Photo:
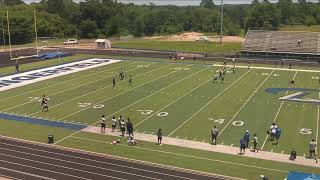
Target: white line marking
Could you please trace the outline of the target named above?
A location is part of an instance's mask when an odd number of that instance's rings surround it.
[[[210,104],[217,98],[221,95],[226,91],[240,80],[246,75],[250,72],[251,72],[252,69],[251,69],[245,73],[241,76],[235,81],[227,87],[217,95],[201,108],[196,112],[189,118],[176,128],[167,136],[169,137],[182,127],[187,123],[196,115],[200,112]]]
[[[80,87],[85,86],[91,84],[95,82],[101,81],[113,76],[114,75],[109,75],[111,76],[106,76],[105,78],[94,80],[96,81],[91,81],[87,83],[82,84],[78,86],[76,86],[69,88],[62,90],[64,91],[59,91],[50,95],[47,95],[51,97],[68,91],[79,88]],[[2,110],[3,111],[5,111],[19,107],[27,104],[36,102],[38,101],[29,101],[25,103],[22,103],[18,105]],[[87,93],[87,95],[98,91],[101,90],[102,90],[108,87],[112,86],[113,85],[109,85],[107,86],[102,87],[104,88],[100,88],[94,91],[92,91],[89,93]],[[139,68],[136,68],[138,67],[134,68],[127,72],[132,71]],[[61,104],[62,103],[49,107],[52,108],[56,106]],[[42,111],[39,111],[30,115],[36,114]],[[79,96],[77,97],[73,99],[75,99],[83,96]]]
[[[22,164],[11,162],[3,160],[0,159],[0,161],[7,163],[16,165],[30,168],[39,170],[48,172],[56,174],[58,174],[71,177],[76,178],[82,179],[86,179],[89,180],[89,179],[81,177],[68,174],[62,173],[55,171],[53,171],[45,169],[35,167]]]
[[[2,167],[0,167],[0,169],[13,172],[17,174],[21,174],[34,177],[48,180],[56,180],[51,178],[46,177],[33,174],[25,172],[15,170]]]
[[[93,71],[93,73],[87,74],[83,76],[77,76],[77,78],[75,78],[64,81],[51,85],[40,88],[37,88],[33,90],[22,93],[12,96],[1,99],[0,102],[1,102],[8,99],[16,97],[27,94],[37,91],[52,87],[62,84],[79,79],[93,75],[101,73],[112,70],[117,68],[122,67],[122,66],[122,65],[118,66],[117,66],[113,68],[100,71]],[[132,62],[134,63],[131,63],[124,65],[123,66],[127,66],[131,65],[136,63],[137,62]],[[92,69],[87,69],[90,70],[94,70]],[[87,71],[83,71],[81,72],[85,72]],[[107,67],[106,65],[105,67]]]
[[[263,81],[253,92],[251,95],[244,103],[240,108],[234,115],[230,120],[224,127],[219,134],[218,137],[221,136],[221,135],[229,125],[237,116],[248,103],[254,96],[263,85],[269,78],[274,72],[276,70],[273,70]]]
[[[103,100],[86,107],[87,108],[80,109],[80,110],[68,115],[61,118],[59,119],[61,120],[74,115],[79,113],[92,107],[105,102],[111,99],[119,96],[133,90],[145,85],[149,83],[157,80],[167,76],[177,71],[173,71],[173,72],[166,74],[162,76],[158,77],[154,79],[152,79],[139,85],[135,87],[122,92],[114,96],[112,96],[106,99],[103,99]],[[145,73],[141,74],[141,77],[143,74],[147,74],[157,70],[162,69],[167,67],[169,66],[165,66],[163,67],[157,68],[151,71],[149,71]]]
[[[178,101],[189,94],[205,84],[211,81],[211,79],[208,80],[192,89],[188,92],[185,95],[181,96],[175,100],[171,102],[159,110],[153,114],[144,119],[135,125],[135,127],[137,127],[141,124],[157,114],[166,108]],[[209,66],[208,68],[210,68]],[[207,69],[206,67],[205,69]]]
[[[284,103],[284,101],[282,101],[276,114],[274,118],[273,123],[276,122],[276,118],[277,119],[280,112]],[[263,149],[266,143],[269,136],[270,135],[267,135],[264,141],[262,146],[261,146],[260,150],[264,150]],[[294,75],[292,80],[296,80],[295,79],[297,75],[298,71],[296,71]],[[285,95],[288,95],[289,91],[287,91]]]
[[[166,87],[159,90],[152,94],[133,103],[128,106],[125,107],[120,110],[119,110],[116,112],[114,114],[119,112],[139,102],[159,92],[159,91],[163,91],[162,90],[171,86],[174,84],[179,83],[179,81],[176,82]],[[76,131],[76,132],[56,142],[55,144],[60,142],[80,132],[81,131]],[[205,68],[185,78],[183,79],[185,79],[194,75],[195,74],[196,74],[208,68]],[[170,72],[169,74],[162,76],[164,77],[170,74],[171,74]],[[111,116],[113,114],[109,114],[111,115],[107,116],[107,118]],[[96,122],[92,124],[93,125],[99,122],[99,121]],[[154,79],[156,80],[162,78],[161,76],[160,78]],[[173,72],[172,73],[177,72],[178,72],[178,70]],[[61,119],[67,118],[65,117]],[[138,85],[136,88],[139,87]],[[191,65],[187,66],[188,67]],[[97,103],[98,104],[101,102]],[[150,80],[149,82],[151,82]]]
[[[127,161],[137,163],[139,164],[152,166],[159,167],[166,169],[178,171],[187,172],[194,174],[197,174],[209,176],[217,176],[234,179],[241,179],[234,177],[221,175],[207,172],[205,172],[194,170],[178,167],[167,165],[157,163],[149,162],[141,160],[123,157],[107,154],[92,151],[88,151],[79,149],[72,148],[58,145],[52,145],[48,146],[47,144],[41,143],[34,141],[22,139],[11,137],[5,136],[0,134],[0,137],[11,140],[15,140],[19,142],[29,143],[30,144],[31,143],[37,146],[46,147],[51,147],[58,148],[64,150],[83,153],[90,155],[96,155],[117,160]],[[11,146],[16,146],[18,145],[11,145],[13,144],[1,143]],[[74,157],[80,159],[84,159],[86,158]],[[53,153],[54,155],[53,151],[48,153]],[[38,149],[34,149],[36,150],[40,151]],[[23,147],[21,148],[25,148],[27,147]],[[98,162],[100,161],[96,161],[94,162]],[[101,163],[105,163],[107,162],[103,162]],[[20,146],[18,146],[18,147],[22,147]],[[31,148],[26,148],[29,149]],[[86,159],[89,160],[91,159]],[[90,160],[93,161],[95,160]]]
[[[291,69],[277,68],[265,67],[258,66],[254,67],[250,67],[250,69],[255,69],[270,70],[286,71],[299,72],[320,72],[319,70],[313,70],[297,69]],[[236,66],[237,68],[241,68],[248,69],[248,66]],[[224,67],[224,65],[221,65],[217,64],[212,66],[220,67]],[[229,65],[228,65],[227,67],[233,67]]]
[[[279,169],[266,168],[257,166],[253,166],[245,164],[231,162],[222,160],[218,160],[214,159],[206,158],[190,155],[188,155],[177,153],[166,151],[159,150],[147,148],[136,146],[131,146],[131,148],[145,150],[162,153],[164,154],[168,154],[172,155],[185,157],[190,158],[205,160],[213,162],[218,162],[228,164],[241,166],[253,168],[257,169],[261,169],[266,170],[280,172],[284,173],[288,173],[288,171],[279,170]],[[110,144],[110,142],[107,142],[93,139],[85,138],[80,137],[72,136],[72,138],[85,140],[89,141],[93,141],[102,143],[106,144]],[[128,147],[127,145],[121,144],[117,144],[120,146]]]
[[[201,69],[201,70],[194,73],[188,76],[165,87],[147,96],[129,105],[113,113],[108,116],[107,117],[107,118],[111,116],[112,114],[116,114],[117,113],[134,105],[146,99],[147,99],[152,96],[166,89],[183,81],[203,71],[207,69],[208,68],[203,68],[205,69]],[[93,125],[99,123],[99,121],[98,121],[93,124]],[[138,125],[134,126],[137,127],[137,126]],[[188,67],[191,65],[187,66]]]
[[[157,174],[161,174],[163,175],[175,177],[187,179],[191,179],[189,178],[187,178],[169,174],[165,173],[148,170],[124,165],[101,161],[90,159],[74,156],[52,152],[47,151],[43,150],[30,148],[28,147],[24,147],[16,145],[12,145],[12,146],[26,149],[33,150],[46,153],[53,154],[66,157],[70,157],[75,159],[79,159],[88,161],[93,162],[120,167],[126,168],[128,169],[132,169],[145,172]],[[0,149],[4,149],[8,151],[25,154],[41,157],[54,160],[76,164],[84,166],[92,167],[92,168],[108,170],[108,169],[100,167],[90,165],[82,163],[60,159],[55,158],[47,156],[44,156],[36,154],[23,152],[5,148],[0,148]],[[5,144],[7,143],[3,143],[1,144]],[[126,171],[125,174],[127,174]],[[9,145],[11,144],[6,144]]]
[[[34,160],[20,157],[8,155],[6,154],[1,154],[0,156],[5,156],[13,158],[25,160],[31,162],[53,166],[61,168],[63,168],[71,170],[85,173],[92,174],[99,176],[107,177],[112,178],[123,179],[121,178],[120,178],[103,174],[99,174],[84,170],[77,169],[69,167],[63,166],[58,165],[50,163],[39,161]],[[128,173],[124,171],[120,171],[112,169],[107,168],[103,168],[104,170],[111,171],[124,174],[127,174],[144,178],[151,179],[157,179],[155,178],[147,177],[145,176],[132,173]],[[70,163],[82,165],[84,164],[72,162],[69,161],[69,162]],[[86,165],[86,166],[91,167],[98,169],[98,167]],[[68,162],[68,161],[64,161],[67,162]],[[57,158],[56,160],[58,160]]]

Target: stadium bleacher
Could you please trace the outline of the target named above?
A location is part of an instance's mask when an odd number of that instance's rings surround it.
[[[299,57],[316,60],[320,57],[320,32],[297,32],[275,31],[253,30],[249,30],[247,33],[245,42],[244,42],[241,50],[242,54],[251,55],[257,55],[261,53],[260,55],[270,55],[274,57]]]

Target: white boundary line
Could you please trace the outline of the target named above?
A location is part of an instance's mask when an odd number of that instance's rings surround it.
[[[313,70],[297,69],[293,69],[277,68],[267,67],[255,66],[257,67],[251,66],[250,69],[255,69],[270,70],[285,71],[301,72],[320,72],[320,70]],[[248,69],[248,66],[235,66],[238,68],[243,68]],[[215,64],[212,66],[223,67],[224,67],[224,65]],[[229,64],[228,67],[231,67]]]
[[[159,77],[151,80],[139,85],[132,89],[130,89],[119,94],[115,96],[113,96],[107,99],[105,99],[97,103],[91,105],[87,107],[75,112],[64,117],[60,118],[60,120],[62,120],[68,117],[72,116],[81,112],[88,109],[89,108],[98,104],[104,103],[104,102],[108,101],[108,100],[121,95],[132,90],[145,85],[153,81],[155,81],[162,78],[174,73],[178,72],[180,70],[176,70],[172,72]],[[77,131],[73,133],[68,136],[67,136],[56,142],[55,143],[55,144],[60,142],[80,132],[81,131]],[[92,125],[93,125],[97,123],[98,122],[100,121],[98,121],[91,124]],[[110,117],[110,116],[111,115],[107,116]],[[139,101],[142,99],[138,100]],[[165,67],[167,67],[166,65]]]
[[[159,110],[146,118],[141,121],[134,126],[137,127],[144,122],[150,118],[157,114],[161,111],[169,106],[174,103],[186,96],[195,90],[207,83],[211,81],[211,79],[208,80],[204,82],[192,89],[188,92],[185,95],[181,96],[175,100],[171,102],[164,107]]]
[[[121,95],[138,88],[139,87],[143,86],[150,83],[151,82],[158,80],[169,75],[174,73],[178,71],[177,69],[176,71],[172,71],[172,72],[158,77],[150,80],[132,88],[120,93],[115,96],[113,96],[93,104],[82,109],[73,113],[63,117],[58,120],[66,119],[66,118],[74,115],[79,113],[92,107],[98,104],[104,103],[105,102],[113,98]],[[171,65],[170,63],[170,65],[166,65],[166,66],[155,69],[151,71],[149,71],[145,73],[142,74],[148,74],[154,71],[156,71],[167,67]]]
[[[0,154],[0,157],[3,156],[9,157],[15,159],[19,159],[31,162],[48,165],[60,168],[68,169],[69,170],[76,171],[84,173],[91,174],[104,177],[119,179],[123,179],[124,178],[116,177],[112,176],[103,174],[99,174],[92,172],[84,170],[77,169],[69,167],[59,165],[45,162],[33,160],[31,159],[20,157],[4,154]],[[123,172],[121,171],[107,168],[103,168],[104,170],[109,171],[116,172],[122,174],[128,174],[134,176],[136,176],[148,179],[156,179],[158,178],[154,178],[145,176],[132,173]],[[97,170],[97,167],[91,166],[92,168],[96,168]],[[79,162],[78,164],[80,164]]]
[[[246,75],[253,70],[251,69],[245,73],[241,76],[235,81],[227,87],[224,89],[217,95],[206,104],[197,111],[190,117],[180,125],[176,128],[170,133],[169,133],[168,137],[170,137],[172,135],[178,130],[191,120],[192,120],[192,118],[200,112],[210,104],[217,98],[221,95],[226,91],[240,80]]]
[[[30,176],[44,179],[49,180],[56,180],[51,178],[46,177],[33,174],[20,171],[15,170],[2,167],[0,167],[0,169],[7,170],[5,171],[9,171],[19,174],[26,175]],[[12,178],[14,177],[7,177],[11,179]],[[1,176],[0,178],[1,180]],[[14,179],[16,179],[15,177]],[[18,177],[17,179],[19,179]]]
[[[274,118],[273,123],[275,123],[281,110],[284,103],[284,101],[282,101],[276,114]],[[267,135],[260,149],[260,150],[264,150],[263,149],[266,143],[269,136],[270,135]],[[296,71],[293,77],[293,79],[294,81],[298,73],[298,71]],[[288,95],[289,91],[287,91],[285,95]]]
[[[95,152],[68,147],[57,145],[49,145],[42,143],[34,141],[22,139],[11,137],[5,136],[0,134],[0,137],[4,138],[8,140],[14,140],[19,142],[30,143],[37,146],[41,146],[54,148],[64,150],[80,153],[84,153],[84,154],[97,156],[114,159],[115,160],[125,161],[139,164],[157,167],[163,168],[169,170],[179,171],[199,175],[214,176],[218,176],[233,179],[240,179],[242,178],[238,178],[229,176],[227,176],[206,172],[189,169],[178,167],[167,165],[157,163],[149,162],[141,160],[124,157],[114,155],[106,154]]]
[[[16,97],[27,94],[44,89],[56,86],[62,84],[79,79],[93,75],[108,71],[121,67],[121,65],[119,66],[113,67],[113,68],[100,71],[94,71],[93,73],[87,74],[83,76],[78,76],[75,78],[74,78],[64,81],[47,86],[40,88],[39,88],[29,91],[12,96],[1,99],[0,100],[1,103],[2,101]],[[132,62],[134,63],[128,63],[122,66],[127,66],[135,64],[137,62]],[[105,68],[108,66],[101,66],[101,68]],[[88,69],[87,71],[90,70],[92,70],[97,69],[95,68],[93,69]],[[79,72],[79,73],[83,72],[87,72],[86,71],[87,70],[83,71]],[[55,78],[51,79],[54,80],[54,79]],[[116,65],[118,65],[117,63]],[[45,82],[44,80],[43,82]]]
[[[123,110],[128,108],[129,107],[142,101],[166,89],[183,81],[201,72],[209,68],[210,67],[204,68],[188,76],[165,87],[141,99],[125,107],[113,113],[112,113],[105,118],[108,118],[114,114],[118,113]],[[98,121],[92,124],[93,125],[94,125],[98,123],[99,122],[101,121]],[[189,67],[188,65],[187,67]]]
[[[77,176],[67,174],[58,172],[45,169],[41,168],[39,168],[35,167],[22,164],[18,163],[11,162],[3,160],[0,159],[0,161],[7,163],[16,165],[26,167],[33,169],[35,169],[49,172],[51,173],[58,174],[71,177],[76,178],[83,179],[87,179],[87,180],[89,179]]]
[[[0,142],[0,144],[5,144],[9,146],[17,147],[41,152],[52,154],[60,156],[73,158],[76,159],[82,160],[109,165],[126,168],[145,172],[163,175],[180,178],[185,179],[190,179],[190,178],[173,175],[161,172],[157,172],[155,171],[138,168],[133,167],[124,165],[107,162],[79,157],[52,152],[31,148],[15,145],[13,145],[5,143]],[[18,153],[36,156],[37,157],[41,157],[43,158],[50,159],[62,162],[68,162],[68,163],[80,165],[98,169],[106,170],[110,170],[108,168],[98,167],[87,164],[83,164],[78,162],[74,162],[72,161],[55,158],[47,156],[40,155],[29,153],[23,152],[5,148],[1,148],[0,146],[0,149],[4,149],[4,150]],[[119,172],[122,173],[124,172]]]
[[[224,125],[224,127],[219,134],[218,137],[221,136],[221,135],[229,125],[236,117],[248,103],[249,101],[250,103],[250,101],[259,90],[262,85],[263,87],[263,85],[269,78],[273,74],[275,70],[273,70],[273,71],[269,73],[269,74],[259,86],[255,89],[251,95],[240,108],[234,115],[226,125],[225,127]]]
[[[261,169],[270,171],[274,171],[284,173],[288,173],[288,171],[285,171],[277,169],[268,168],[256,166],[254,166],[246,164],[230,162],[230,161],[219,160],[207,158],[191,155],[187,155],[179,153],[177,153],[166,151],[153,149],[141,147],[135,146],[131,146],[131,148],[144,150],[156,152],[160,153],[173,155],[178,156],[203,160],[207,160],[207,161],[223,163],[227,164],[240,166],[252,168],[259,169]],[[92,139],[73,136],[72,138],[84,140],[90,141],[97,142],[110,145],[110,142],[108,142]],[[127,145],[119,144],[118,144],[119,146],[128,147]]]
[[[142,124],[142,123],[146,121],[163,110],[173,104],[189,94],[196,90],[205,84],[206,84],[211,81],[213,80],[211,79],[208,80],[195,87],[185,94],[186,95],[181,96],[173,101],[172,101],[168,104],[156,112],[144,119],[135,125],[135,127],[137,127]],[[211,67],[213,66],[209,66],[207,67]]]
[[[105,86],[102,88],[96,89],[98,90],[91,91],[87,93],[85,93],[79,96],[75,97],[71,99],[65,100],[67,101],[62,101],[61,103],[55,104],[56,105],[50,107],[50,109],[54,108],[61,105],[69,102],[79,98],[84,97],[88,95],[92,94],[101,90],[103,90],[107,88],[113,86],[111,85],[107,85],[109,86]],[[135,77],[139,77],[144,75],[162,68],[166,67],[168,66],[164,66],[164,67],[153,69],[155,70],[148,71],[144,73],[138,75]],[[42,112],[43,111],[39,111],[31,114],[29,114],[29,116],[33,116],[34,115]],[[126,81],[122,81],[118,84],[123,83]],[[135,68],[131,70],[137,69],[138,68]],[[113,97],[117,97],[115,96],[110,96]]]
[[[85,83],[80,85],[65,89],[61,91],[56,92],[50,95],[47,96],[51,96],[51,97],[68,91],[79,88],[80,87],[84,86],[100,81],[102,81],[110,77],[114,76],[115,75],[111,75],[109,76],[104,77],[106,78],[99,79]],[[3,110],[0,111],[3,112],[22,106],[30,103],[36,102],[37,101],[28,101],[28,102],[17,105]],[[106,86],[102,88],[98,89],[94,91],[91,92],[95,92],[102,89],[109,87],[111,85],[107,86]],[[130,69],[128,72],[132,71],[139,68],[140,67],[135,67],[137,68]],[[38,113],[41,111],[37,112]],[[34,114],[36,114],[35,112]]]

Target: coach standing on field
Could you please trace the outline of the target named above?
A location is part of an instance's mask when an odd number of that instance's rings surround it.
[[[127,123],[127,131],[130,137],[131,135],[134,136],[133,133],[133,125],[131,121],[130,122],[130,118],[128,118]]]

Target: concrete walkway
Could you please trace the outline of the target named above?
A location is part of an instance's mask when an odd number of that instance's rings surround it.
[[[234,147],[222,145],[212,145],[208,143],[181,139],[172,138],[168,137],[163,137],[163,143],[168,145],[172,145],[176,146],[189,148],[202,150],[215,152],[227,154],[238,155],[239,151],[239,147]],[[255,152],[251,152],[248,148],[243,156],[260,159],[287,163],[307,166],[320,168],[320,162],[316,163],[314,159],[306,159],[308,158],[298,156],[296,160],[294,161],[289,160],[289,155],[285,154],[276,153],[263,151]],[[137,140],[151,142],[157,142],[157,136],[148,134],[138,133],[134,133],[136,141]],[[84,132],[88,132],[93,133],[100,134],[100,127],[90,126],[82,130]],[[111,133],[111,129],[107,128],[105,135],[116,136],[120,136],[120,132],[116,131],[115,133]]]

